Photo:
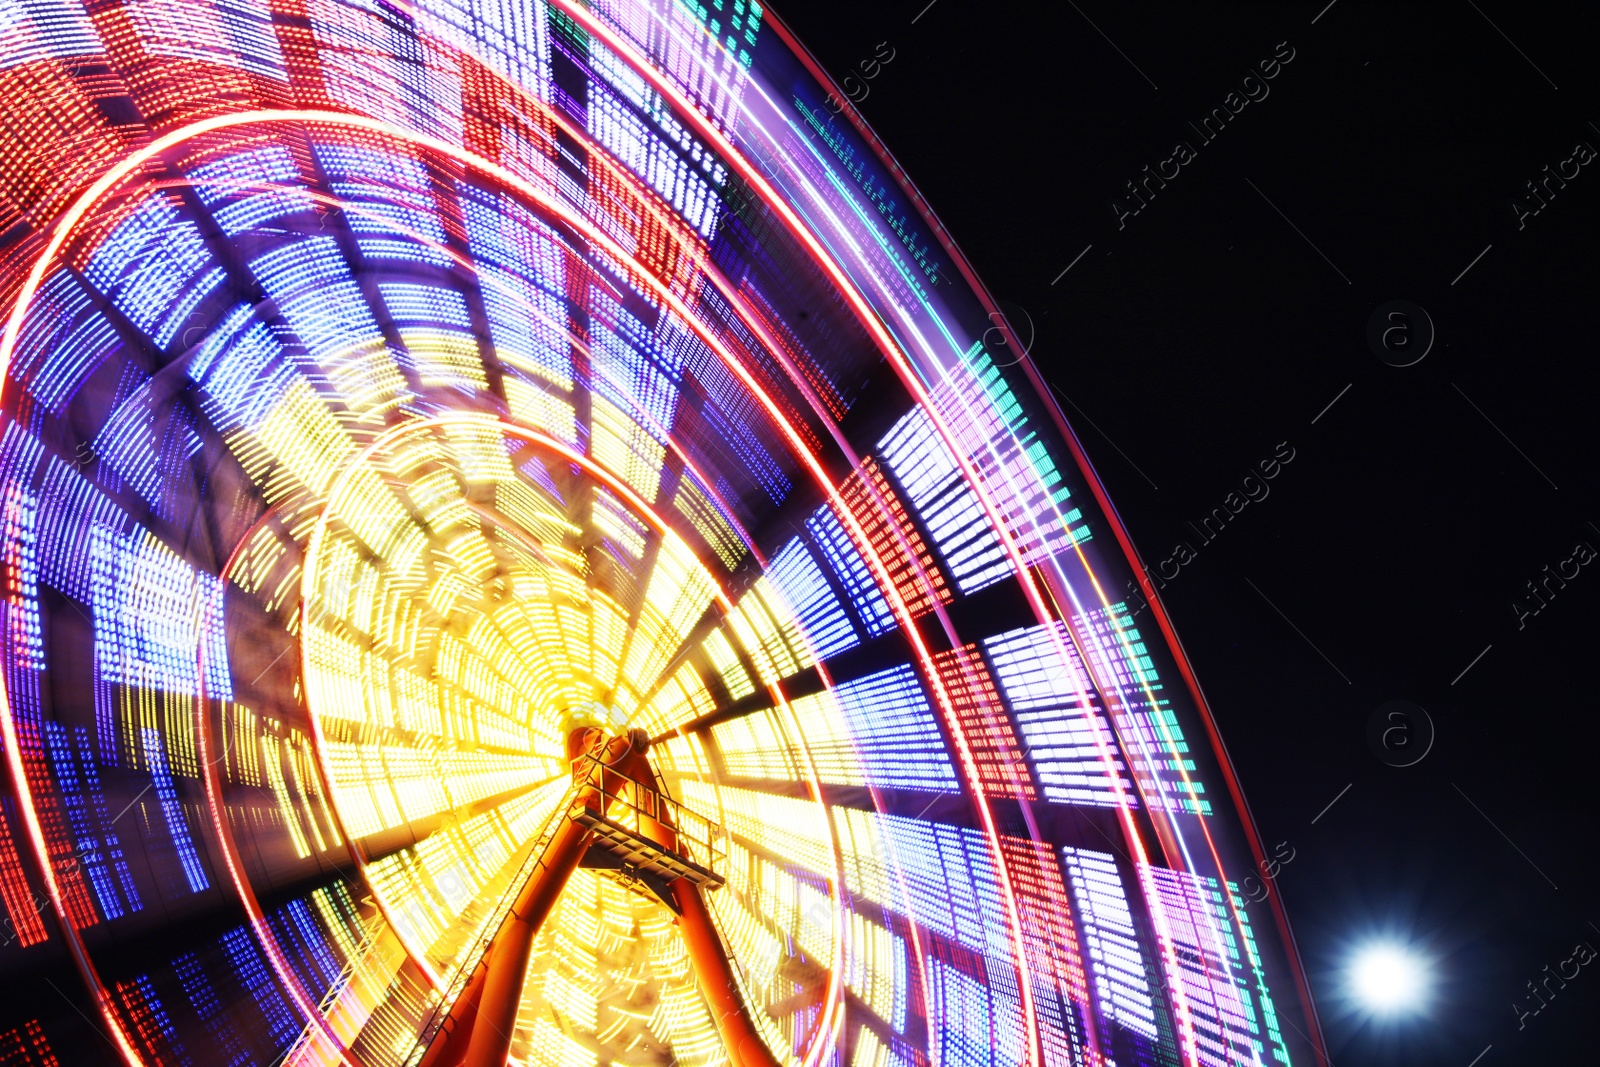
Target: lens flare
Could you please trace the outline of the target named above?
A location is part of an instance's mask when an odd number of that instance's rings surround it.
[[[1363,947],[1351,959],[1348,976],[1351,992],[1364,1007],[1378,1014],[1397,1014],[1418,1010],[1424,1005],[1430,983],[1429,967],[1423,958],[1405,946],[1387,943],[1378,943]]]

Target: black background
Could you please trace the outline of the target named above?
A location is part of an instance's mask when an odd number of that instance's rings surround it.
[[[1269,852],[1282,840],[1295,852],[1276,880],[1300,944],[1335,1065],[1600,1063],[1600,962],[1584,968],[1535,1015],[1526,986],[1600,938],[1594,862],[1597,560],[1519,623],[1510,603],[1584,541],[1600,550],[1593,411],[1600,158],[1519,224],[1511,203],[1583,141],[1599,149],[1594,23],[1574,23],[1580,8],[1479,0],[1412,6],[1317,0],[1263,10],[1151,3],[900,0],[867,8],[838,0],[794,0],[776,12],[850,92],[995,295],[1042,372],[1070,398],[1063,406],[1149,566],[1188,540],[1199,552],[1162,593],[1219,723]],[[1435,983],[1425,1013],[1385,1020],[1360,1012],[1345,993],[1350,952],[1377,935],[1408,941],[1431,960]],[[1396,298],[1425,308],[1438,334],[1425,359],[1407,368],[1383,363],[1365,342],[1369,315]],[[1371,713],[1392,698],[1421,704],[1437,729],[1432,749],[1412,767],[1386,766],[1366,740]],[[1189,530],[1284,440],[1295,460],[1209,545]],[[1295,56],[1209,145],[1190,129],[1282,42]],[[1120,228],[1111,202],[1182,139],[1198,156]]]

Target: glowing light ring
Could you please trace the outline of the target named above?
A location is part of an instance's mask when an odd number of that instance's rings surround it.
[[[183,131],[177,131],[153,145],[143,155],[151,155],[184,139],[226,125],[243,124],[250,121],[281,120],[293,120],[353,126],[381,131],[402,140],[423,145],[463,159],[466,155],[441,142],[394,128],[386,124],[373,121],[364,121],[340,114],[311,112],[291,113],[271,112],[237,116],[224,116],[212,121],[196,124]],[[745,379],[747,387],[762,398],[771,416],[787,431],[791,444],[811,468],[818,482],[829,490],[837,511],[851,524],[852,532],[861,544],[870,546],[870,541],[855,523],[854,516],[824,475],[783,418],[781,410],[762,393],[759,386],[704,328],[687,308],[680,304],[674,309],[701,334],[702,339],[710,343],[727,364]],[[898,590],[879,559],[869,551],[868,560],[879,573],[880,587],[886,591],[908,633],[916,635],[915,627],[899,596]],[[57,251],[70,232],[70,228],[62,227],[57,230],[46,253],[35,265],[25,295],[31,295],[31,290],[35,290],[49,257]],[[135,155],[118,168],[121,172],[109,174],[79,203],[85,207],[96,197],[109,190],[120,176],[132,171],[143,160]],[[0,360],[14,347],[15,328],[25,310],[25,303],[19,299],[4,342],[0,347]],[[919,657],[922,661],[926,675],[938,691],[939,684],[937,672],[933,669],[925,648],[921,648],[919,640]],[[553,206],[567,218],[563,220],[587,229],[583,221],[563,209],[564,205],[552,205],[547,201],[545,207]],[[997,842],[993,835],[991,818],[991,843],[999,871],[1004,871],[1003,859],[1000,855]],[[609,241],[595,230],[583,234],[593,243],[605,246]],[[967,767],[969,781],[975,784],[977,776],[971,764],[970,753],[963,756]],[[613,249],[614,261],[630,267],[620,249]],[[675,303],[673,296],[662,287],[659,294],[670,303]],[[525,189],[536,200],[544,199],[537,190]],[[966,747],[956,725],[955,730],[959,745]],[[69,219],[82,214],[82,209],[76,206]],[[483,168],[492,173],[501,169],[490,164]],[[1013,930],[1020,934],[1020,930],[1015,924],[1014,905],[1012,909]],[[493,176],[504,180],[513,177],[503,172]],[[1030,987],[1026,980],[1023,987],[1026,1000]],[[641,281],[654,282],[652,277],[643,274]],[[975,789],[975,795],[982,797],[981,790]],[[473,163],[485,162],[474,159]]]
[[[965,383],[965,366],[952,370],[939,357],[942,345],[948,343],[951,353],[960,356],[963,343],[956,336],[964,331],[954,326],[953,334],[941,314],[950,310],[949,302],[935,306],[922,294],[922,304],[903,303],[887,289],[892,273],[881,253],[898,255],[884,241],[870,207],[845,183],[831,190],[823,188],[830,178],[837,183],[838,167],[799,135],[806,131],[767,95],[768,88],[780,82],[764,81],[761,78],[735,73],[735,92],[713,68],[712,61],[695,59],[733,102],[732,120],[726,113],[713,122],[687,97],[687,82],[661,72],[667,70],[663,49],[688,46],[693,54],[706,43],[688,40],[704,31],[694,29],[695,23],[670,7],[666,13],[646,9],[640,15],[648,32],[640,32],[639,23],[629,22],[614,0],[601,0],[594,11],[578,6],[573,0],[553,0],[552,13],[557,17],[546,28],[551,32],[573,33],[573,40],[583,35],[575,56],[594,86],[607,79],[613,86],[620,86],[614,72],[624,68],[660,97],[652,107],[665,107],[672,115],[659,121],[677,121],[677,129],[689,129],[706,151],[754,193],[754,202],[781,224],[771,231],[791,242],[780,250],[791,258],[797,248],[802,263],[808,261],[841,298],[847,315],[885,359],[932,434],[919,437],[922,441],[932,441],[949,454],[962,484],[983,516],[984,528],[997,542],[1015,584],[1036,622],[1042,639],[1059,663],[1074,661],[1083,668],[1069,673],[1086,733],[1091,739],[1105,789],[1112,795],[1111,809],[1135,857],[1132,879],[1126,885],[1141,896],[1142,914],[1154,926],[1156,937],[1141,950],[1160,957],[1153,967],[1153,979],[1163,987],[1159,991],[1152,984],[1150,992],[1161,999],[1175,1028],[1175,1050],[1189,1065],[1212,1062],[1211,1053],[1201,1053],[1198,1026],[1189,1001],[1185,966],[1176,957],[1179,933],[1168,916],[1169,906],[1178,909],[1183,922],[1193,922],[1196,934],[1208,939],[1227,937],[1231,945],[1236,934],[1242,940],[1242,955],[1247,965],[1230,970],[1224,961],[1221,980],[1226,985],[1236,973],[1242,983],[1252,967],[1257,981],[1264,983],[1260,961],[1240,902],[1223,872],[1223,849],[1212,833],[1209,804],[1198,797],[1201,788],[1180,758],[1170,772],[1152,770],[1160,761],[1178,758],[1181,742],[1163,696],[1158,698],[1153,674],[1146,674],[1135,665],[1132,679],[1117,675],[1144,647],[1134,647],[1137,635],[1106,593],[1109,576],[1118,573],[1116,559],[1106,560],[1095,546],[1088,546],[1074,534],[1059,542],[1049,526],[1029,526],[1038,521],[1039,514],[1008,512],[1000,506],[1007,496],[1017,494],[1019,482],[1013,479],[1041,476],[1039,471],[1013,467],[999,443],[1008,439],[1003,436],[981,438],[970,453],[957,445],[967,412],[942,410],[933,385],[949,387],[953,382]],[[713,352],[718,363],[743,387],[743,400],[753,400],[783,440],[784,448],[804,470],[800,482],[810,482],[826,502],[819,516],[830,515],[842,525],[840,534],[858,547],[861,565],[874,585],[884,609],[902,635],[919,678],[937,708],[951,756],[960,764],[959,777],[979,823],[978,836],[990,867],[987,886],[998,895],[994,913],[1003,917],[1004,933],[994,932],[1006,944],[1003,950],[983,950],[987,966],[1004,966],[1000,961],[1007,954],[1020,984],[1012,993],[1020,1002],[1021,1025],[1016,1032],[1025,1037],[1026,1051],[1016,1053],[1024,1061],[1042,1067],[1043,1022],[1034,1003],[1033,967],[1036,965],[1027,944],[1008,849],[1019,842],[1032,848],[1026,840],[1008,836],[1003,846],[987,791],[991,784],[984,778],[988,763],[982,765],[950,686],[963,686],[970,692],[979,684],[999,684],[1000,678],[991,679],[982,660],[955,657],[952,675],[946,675],[934,657],[914,616],[929,612],[953,647],[961,644],[949,614],[940,596],[932,594],[932,582],[939,579],[938,566],[952,567],[952,558],[944,541],[928,543],[939,553],[928,552],[932,572],[925,570],[922,542],[907,539],[925,536],[893,519],[900,504],[892,495],[886,497],[873,477],[866,477],[858,447],[844,434],[835,413],[812,388],[796,359],[811,358],[803,344],[797,356],[775,335],[784,325],[759,290],[751,301],[725,275],[716,259],[707,254],[707,245],[691,243],[669,249],[706,290],[722,297],[721,309],[703,304],[704,317],[685,298],[676,267],[671,278],[657,279],[653,268],[634,261],[634,254],[622,246],[622,242],[605,230],[600,212],[610,209],[597,198],[576,206],[505,173],[505,169],[460,147],[456,143],[365,116],[316,109],[260,110],[234,116],[216,116],[159,137],[154,144],[117,163],[45,231],[45,252],[32,262],[0,342],[0,374],[10,379],[22,321],[35,294],[80,224],[92,219],[101,221],[95,214],[98,202],[158,152],[202,133],[210,133],[230,125],[286,119],[320,128],[333,126],[379,134],[383,140],[393,140],[463,164],[497,182],[502,190],[512,190],[524,204],[532,206],[540,218],[557,223],[558,244],[584,260],[584,249],[619,272],[625,284],[647,291],[661,308],[669,309],[676,322]],[[195,646],[199,661],[197,714],[200,726],[200,756],[214,825],[220,836],[230,879],[244,902],[256,937],[280,983],[302,1015],[315,1016],[313,1030],[327,1036],[329,1025],[314,1008],[307,1012],[309,998],[236,860],[236,851],[226,828],[226,817],[219,801],[221,788],[210,758],[207,686],[210,682],[206,661],[208,642],[204,626]],[[10,692],[0,688],[0,725],[8,743],[8,770],[16,784],[22,821],[76,964],[97,998],[97,1007],[111,1024],[124,1059],[134,1062],[130,1035],[117,1024],[117,1013],[90,960],[78,931],[67,916],[66,890],[58,883],[49,858],[53,831],[42,825],[22,755],[20,754]],[[828,1002],[803,1053],[807,1067],[814,1067],[838,1043],[845,1016],[839,996],[848,925],[839,905],[845,882],[840,826],[825,811],[824,820],[828,825],[827,849],[833,872],[827,876],[830,903],[830,945],[832,947]],[[668,240],[678,240],[673,214],[641,184],[622,172],[625,195],[604,183],[625,170],[615,157],[607,157],[609,149],[597,143],[598,132],[593,135],[568,120],[558,106],[534,117],[536,135],[548,137],[547,128],[565,134],[589,152],[592,160],[603,161],[599,171],[589,170],[590,187],[625,207],[643,190],[636,202],[640,212],[656,218]],[[779,682],[789,676],[780,670],[777,678],[768,678],[764,661],[756,659],[754,647],[743,669],[759,673],[771,699],[770,709],[764,712],[781,739],[777,741],[792,758],[803,761],[808,795],[819,804],[823,798],[819,770],[795,708],[786,700]],[[893,861],[888,866],[905,906],[899,913],[904,919],[903,935],[893,934],[896,926],[887,926],[891,936],[909,936],[915,965],[922,973],[923,1016],[932,1028],[936,1008],[928,969],[930,957],[919,943],[923,924],[905,880],[908,868],[897,856],[899,845],[885,824],[878,848],[886,848]],[[1244,844],[1259,857],[1260,845],[1249,831],[1248,814],[1244,812],[1230,768],[1216,740],[1214,725],[1160,605],[1151,590],[1145,589],[1155,610],[1155,618],[1182,674],[1216,757],[1216,765],[1206,764],[1208,772],[1219,773],[1228,784],[1245,825]],[[672,477],[687,477],[691,471],[698,483],[698,489],[722,509],[722,519],[739,526],[736,511],[721,497],[715,470],[702,471],[694,467],[690,451],[697,442],[692,433],[686,446],[648,411],[635,428],[643,427],[682,464]],[[1043,395],[1043,406],[1072,453],[1121,549],[1137,573],[1137,560],[1102,488],[1087,467],[1080,449],[1041,384],[1033,367],[1024,360],[1022,372]],[[329,816],[337,822],[346,845],[359,858],[359,842],[343,819],[338,793],[332,787],[319,717],[311,716],[313,751]],[[850,501],[827,475],[822,447],[808,443],[817,440],[809,417],[817,419],[815,424],[858,475]],[[789,394],[781,391],[769,394],[750,366],[765,356],[791,378],[794,389],[801,396],[800,410],[791,418],[786,404],[792,402]],[[1073,1005],[1082,1006],[1081,1025],[1085,1027],[1091,1061],[1109,1055],[1109,1046],[1102,1053],[1101,1016],[1091,1009],[1101,994],[1073,993]],[[373,454],[369,449],[340,467],[338,486],[326,493],[312,492],[323,501],[316,514],[316,535],[319,545],[332,508],[341,501],[340,493],[351,473]],[[430,246],[435,255],[470,270],[477,252],[471,258],[430,239],[427,234],[408,230],[378,215],[390,233],[402,233],[417,246]],[[829,664],[813,646],[809,623],[801,623],[797,638],[816,668],[824,694],[835,689],[833,675]],[[994,304],[973,277],[970,269],[940,232],[941,241],[972,289],[972,296],[992,312]],[[1042,837],[1027,803],[1020,807],[1032,839],[1048,858],[1058,842]],[[1066,530],[1063,502],[1065,490],[1046,499],[1040,514],[1047,514],[1060,530]],[[1206,872],[1215,872],[1210,886],[1217,887],[1216,899],[1220,903],[1194,911],[1196,906],[1187,894],[1205,892]],[[764,573],[769,567],[755,537],[741,526],[734,535],[752,553]],[[826,86],[826,80],[780,26],[778,32],[786,46],[804,64],[808,64],[817,81]],[[553,319],[544,318],[543,310],[514,293],[505,294],[536,318],[542,318],[558,335],[563,332]],[[1159,852],[1171,869],[1155,866],[1145,852],[1142,833],[1153,833]],[[586,342],[570,329],[564,331],[574,350],[584,352],[592,370],[599,368]],[[865,784],[873,797],[873,809],[885,815],[889,813],[878,790],[878,779],[868,776]],[[706,752],[686,740],[684,746],[702,780]],[[1012,1006],[1002,1006],[999,999],[992,1000],[993,1025],[1003,1025],[1001,1011],[1006,1012],[1004,1025],[1012,1025]],[[254,533],[247,533],[223,569],[225,595],[227,578],[238,555],[250,543]],[[664,672],[636,705],[641,709],[670,681]],[[337,200],[313,189],[288,186],[294,195],[328,202]],[[664,529],[661,518],[652,511],[627,510],[635,517],[647,516],[646,524],[656,528],[658,534]],[[615,491],[617,485],[629,490],[620,469],[610,471],[613,496],[628,500],[629,494]],[[311,678],[309,641],[301,641],[302,677]],[[734,607],[716,584],[725,629]],[[937,1067],[945,1042],[930,1035],[929,1051]],[[303,636],[308,628],[310,596],[304,597],[301,602],[300,626]],[[1059,965],[1046,959],[1046,981],[1062,982]],[[1012,718],[1011,693],[1000,712],[1011,728],[1022,729]],[[299,573],[306,588],[317,566],[316,556]],[[476,284],[487,291],[498,283],[489,273],[479,273]],[[146,184],[155,189],[184,186],[185,182],[156,179]],[[364,211],[358,204],[340,203],[349,218],[360,218]],[[663,29],[673,43],[663,45],[657,36],[652,44],[644,44],[649,35]],[[1033,907],[1038,908],[1041,882],[1028,882]],[[1119,750],[1129,765],[1129,779],[1125,781],[1116,764]],[[992,977],[983,984],[982,996],[1000,997]],[[502,524],[503,533],[511,542],[520,540],[515,524]],[[425,8],[407,12],[421,26],[431,15]],[[1132,725],[1112,731],[1109,716],[1114,713]],[[293,818],[287,792],[278,792],[278,805]],[[1107,721],[1096,715],[1094,700],[1104,696]],[[850,113],[870,147],[878,148],[860,120]],[[381,909],[388,913],[374,878],[367,877]],[[671,705],[678,708],[698,706],[687,688],[682,695],[691,702]],[[1142,799],[1145,815],[1135,816],[1134,792]],[[1291,946],[1288,972],[1304,987],[1292,958]],[[1273,901],[1284,943],[1293,946]],[[641,42],[638,48],[622,36],[622,29],[613,29],[613,22]],[[606,288],[612,284],[607,274],[588,284]],[[408,953],[426,966],[426,956],[404,944]],[[1271,1015],[1264,984],[1260,988],[1262,1009]],[[681,714],[673,728],[679,736],[687,738]],[[1015,788],[1020,796],[1026,782],[1026,764]],[[871,239],[857,243],[856,235],[867,231],[879,244],[874,246]],[[857,633],[872,632],[872,623],[855,624]],[[404,212],[405,194],[389,206]],[[619,643],[612,651],[615,663],[627,644]],[[965,818],[957,819],[961,834],[970,834]],[[907,187],[915,205],[929,222],[927,212]],[[807,551],[804,533],[796,543],[803,556]],[[1067,997],[1069,991],[1058,985],[1051,996]],[[743,630],[727,634],[748,645]],[[399,937],[406,929],[392,921],[388,925]],[[979,851],[968,852],[969,863],[980,863]],[[1049,485],[1063,485],[1053,467]],[[719,544],[712,546],[727,562],[731,558]],[[721,786],[716,784],[716,805],[723,805]],[[1089,759],[1077,759],[1070,765],[1088,768]],[[216,608],[208,603],[202,610],[207,619]],[[763,599],[752,600],[753,610],[762,611]],[[1311,1051],[1320,1057],[1315,1040],[1307,1038]],[[304,794],[303,803],[309,805],[311,795],[302,786],[301,793]],[[957,404],[965,403],[959,390],[952,395]],[[1184,880],[1188,872],[1196,872],[1194,884]],[[784,484],[787,486],[791,468],[783,468]],[[484,353],[484,367],[492,367],[494,361]],[[588,452],[593,463],[596,454],[592,440]],[[924,597],[914,607],[909,599],[913,595]],[[46,802],[55,803],[58,792],[50,792]],[[103,286],[101,300],[114,299]],[[1061,1010],[1077,1011],[1060,999]],[[913,512],[924,505],[908,500]],[[469,43],[463,55],[476,55]],[[1029,538],[1029,548],[1023,549],[1021,537]],[[596,622],[589,623],[593,642]],[[821,552],[821,540],[810,551]],[[588,429],[592,434],[595,423],[589,418]],[[1008,522],[1018,520],[1020,525],[1014,529]],[[1050,625],[1059,617],[1065,625]],[[800,1020],[794,1020],[798,1040]],[[888,923],[891,913],[887,909],[883,920]],[[761,68],[767,73],[782,66]],[[841,411],[850,405],[840,399]],[[297,500],[297,508],[304,508],[305,501]],[[787,188],[787,195],[778,192],[780,186]],[[360,449],[360,441],[351,442],[353,447]],[[712,544],[705,528],[699,529]],[[828,388],[838,388],[830,378]],[[849,686],[854,676],[845,674]],[[630,690],[630,700],[640,695]],[[890,174],[899,177],[890,163]],[[959,289],[954,295],[958,300],[963,294]],[[493,713],[500,705],[493,705],[488,710]],[[569,302],[582,299],[568,295]],[[144,1025],[139,1023],[140,1033],[145,1034]],[[704,496],[696,507],[705,506]],[[1252,1023],[1249,1033],[1258,1033]],[[735,339],[724,339],[746,331]],[[1272,1030],[1273,1040],[1278,1041],[1275,1029]],[[351,225],[352,236],[359,226]],[[1040,656],[1049,656],[1041,647]],[[738,690],[728,689],[737,698]],[[1051,863],[1061,862],[1060,854]],[[1073,920],[1068,916],[1069,933]],[[759,168],[751,160],[760,160]],[[643,353],[638,358],[652,358]],[[543,17],[543,9],[540,9],[540,17]]]
[[[301,580],[302,590],[314,588],[321,541],[326,533],[330,513],[337,507],[350,473],[383,449],[410,433],[453,424],[485,426],[484,417],[463,413],[418,419],[398,425],[369,444],[342,469],[314,523],[307,545]],[[644,501],[627,482],[586,456],[547,434],[508,423],[490,423],[497,431],[538,446],[579,467],[622,498],[635,513],[647,519],[660,535],[671,529],[651,505]],[[827,1007],[822,1017],[832,1020],[837,1013],[842,977],[843,929],[840,896],[843,874],[835,837],[835,876],[829,879],[832,888],[835,959],[830,971]],[[390,920],[390,926],[400,938],[413,962],[422,969],[437,990],[445,985],[428,960],[425,950],[401,932],[402,926]],[[345,828],[337,801],[332,805],[344,836],[375,900],[386,908],[381,888],[367,876],[367,859],[359,853],[356,838]],[[325,782],[332,780],[320,719],[314,710],[310,717],[314,746]],[[309,631],[311,597],[303,591],[300,601],[301,634]],[[733,603],[718,583],[713,596],[725,615],[733,610]],[[769,689],[778,707],[793,715],[777,681]],[[309,677],[312,671],[307,643],[300,642],[303,675]],[[809,783],[820,805],[822,786],[813,766]],[[802,732],[795,731],[803,750],[811,758]],[[822,1027],[812,1046],[821,1045]],[[832,832],[832,819],[826,821]]]

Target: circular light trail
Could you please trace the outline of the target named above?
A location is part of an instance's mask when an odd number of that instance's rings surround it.
[[[29,0],[0,34],[12,139],[0,144],[0,626],[0,730],[10,795],[0,814],[0,967],[19,991],[74,968],[82,998],[20,995],[0,1011],[0,1046],[38,1062],[451,1067],[481,1006],[518,1064],[719,1067],[1082,1067],[1326,1062],[1284,916],[1238,888],[1264,857],[1191,671],[1125,533],[1031,364],[994,350],[995,306],[888,156],[773,14],[751,0],[426,0],[413,4],[343,0]],[[651,808],[655,838],[575,827],[569,741],[589,727],[650,740],[646,783],[582,795]],[[525,982],[485,978],[514,944],[532,957]],[[537,930],[513,904],[554,899]]]

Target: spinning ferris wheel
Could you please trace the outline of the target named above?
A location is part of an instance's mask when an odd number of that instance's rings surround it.
[[[1304,982],[1276,899],[1250,900],[1240,883],[1263,857],[1202,699],[1158,601],[1137,596],[1135,552],[1064,421],[968,266],[864,125],[770,12],[746,0],[0,0],[0,284],[0,524],[5,802],[0,808],[1,1063],[14,1064],[684,1067],[1132,1067],[1324,1063]]]

